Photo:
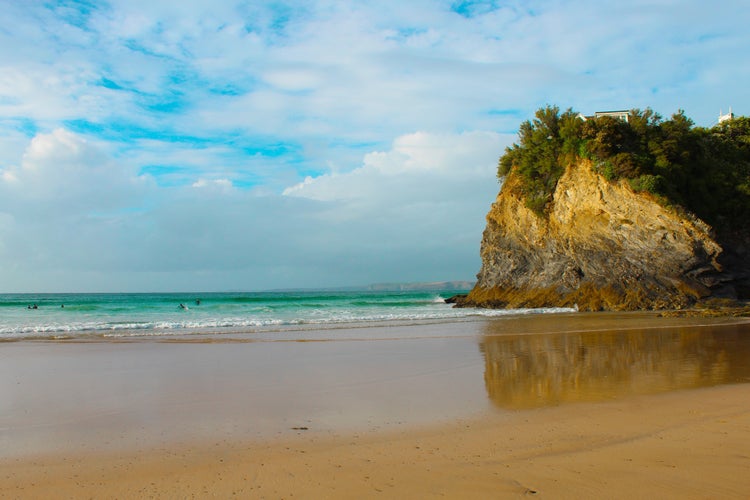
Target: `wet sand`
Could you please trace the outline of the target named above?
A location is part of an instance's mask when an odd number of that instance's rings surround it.
[[[531,495],[554,498],[655,496],[661,498],[746,498],[750,487],[750,323],[736,320],[698,320],[657,318],[652,315],[566,315],[560,316],[327,331],[295,342],[253,341],[252,335],[173,342],[19,342],[0,345],[0,445],[0,497],[203,497],[312,498],[413,497],[492,498]]]

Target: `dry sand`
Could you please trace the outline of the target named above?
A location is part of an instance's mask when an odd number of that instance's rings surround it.
[[[628,341],[634,351],[625,350],[631,366],[648,365],[643,374],[629,380],[650,390],[622,392],[606,398],[607,384],[595,383],[597,398],[560,397],[549,406],[515,408],[515,399],[497,398],[486,392],[499,383],[491,378],[489,346],[498,357],[504,350],[492,344],[497,322],[481,326],[484,336],[367,343],[366,352],[380,362],[403,353],[402,363],[392,361],[392,377],[378,378],[363,364],[364,378],[351,382],[361,390],[338,392],[324,402],[342,401],[362,411],[372,406],[361,402],[363,384],[367,393],[395,405],[383,416],[367,414],[358,425],[321,426],[330,409],[319,410],[303,401],[304,411],[313,411],[311,423],[294,425],[283,408],[278,410],[287,432],[269,431],[259,436],[218,430],[198,437],[192,419],[183,424],[186,432],[148,445],[65,447],[59,443],[29,455],[17,447],[28,441],[15,441],[7,436],[19,419],[5,419],[4,440],[17,448],[0,462],[0,498],[187,498],[192,497],[295,498],[499,498],[525,496],[556,498],[749,498],[750,494],[750,383],[702,387],[684,374],[659,369],[677,344],[690,353],[709,351],[694,365],[686,362],[688,371],[702,370],[714,377],[748,373],[719,350],[710,350],[717,340],[693,342],[702,336],[693,329],[669,331],[670,344],[642,357],[657,362],[652,366],[632,356],[644,349],[642,341]],[[362,363],[362,342],[293,343],[310,359],[324,360],[331,371]],[[444,392],[430,391],[422,402],[445,396],[447,402],[428,407],[437,414],[431,419],[413,410],[402,412],[408,398],[425,392],[430,386],[455,384]],[[40,350],[60,356],[60,346],[53,343],[38,347],[22,345],[4,350],[7,362],[24,352],[26,363]],[[440,369],[450,351],[474,343],[474,350],[458,351],[456,364]],[[648,389],[662,385],[665,374],[678,380],[675,390],[664,392]],[[135,353],[142,357],[143,343],[116,353],[131,362]],[[110,431],[133,424],[121,416],[100,428]],[[95,345],[96,359],[107,359],[110,345]],[[226,345],[216,351],[217,360],[227,356],[239,346]],[[194,363],[190,348],[171,361]],[[150,427],[178,412],[146,418]],[[730,333],[735,339],[749,333],[745,323]],[[581,373],[555,369],[567,381]],[[156,360],[179,352],[156,349]],[[315,370],[296,371],[294,377],[311,377]],[[55,427],[55,432],[70,435],[72,427]],[[564,382],[563,397],[578,382]],[[152,399],[129,398],[128,404],[141,404]],[[464,405],[463,411],[443,413],[444,409]],[[204,395],[211,388],[197,384],[197,392]],[[66,397],[81,401],[86,400],[70,391]],[[384,388],[399,396],[393,399],[386,398]],[[35,430],[50,429],[41,419]],[[275,387],[286,398],[282,382]],[[232,411],[242,412],[248,409],[240,405]],[[277,355],[289,356],[286,347]],[[104,375],[105,385],[114,380]],[[318,389],[319,397],[329,392]]]

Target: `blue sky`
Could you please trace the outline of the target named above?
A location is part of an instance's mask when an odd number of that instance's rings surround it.
[[[547,103],[584,112],[651,107],[665,117],[682,108],[698,125],[711,126],[722,109],[748,115],[750,71],[750,13],[744,0],[566,1],[346,1],[112,0],[0,0],[0,291],[198,291],[337,286],[400,281],[471,280],[480,267],[479,247],[486,214],[499,188],[494,172],[499,154],[515,139],[518,125]]]

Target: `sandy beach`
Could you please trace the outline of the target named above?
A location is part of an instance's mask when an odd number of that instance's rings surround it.
[[[6,498],[186,498],[191,497],[300,498],[438,497],[459,498],[499,498],[531,495],[549,498],[747,498],[750,487],[750,322],[732,319],[659,318],[652,314],[572,314],[463,322],[353,328],[306,334],[295,341],[256,340],[250,335],[164,341],[142,339],[126,342],[11,342],[0,345],[0,433],[2,446],[0,496]]]

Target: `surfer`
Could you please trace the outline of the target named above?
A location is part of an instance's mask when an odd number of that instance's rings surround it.
[[[186,310],[189,308],[182,303],[180,303],[179,306],[181,309]]]

